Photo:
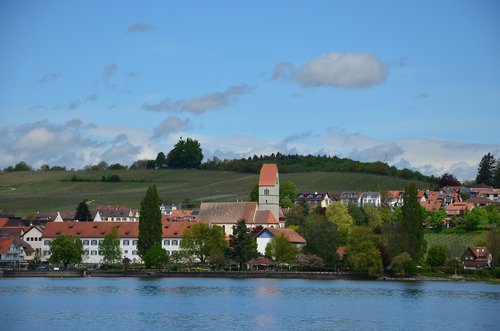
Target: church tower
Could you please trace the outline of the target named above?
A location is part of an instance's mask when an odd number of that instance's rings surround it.
[[[280,209],[279,202],[279,176],[278,169],[276,164],[263,164],[263,165],[260,171],[259,184],[259,210],[268,210],[272,213],[276,220],[279,220]]]

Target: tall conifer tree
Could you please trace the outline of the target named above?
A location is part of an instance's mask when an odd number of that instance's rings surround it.
[[[494,156],[490,153],[489,153],[485,155],[484,155],[479,164],[478,171],[476,179],[476,183],[479,184],[484,184],[490,186],[493,184],[494,173],[495,167],[495,160]]]
[[[139,256],[143,257],[150,248],[155,244],[161,244],[162,229],[160,205],[160,199],[155,185],[151,185],[148,189],[144,197],[141,202],[139,225],[139,234],[137,246]]]
[[[422,258],[426,250],[426,243],[424,239],[423,227],[423,223],[425,216],[424,211],[417,198],[417,190],[414,183],[412,183],[405,188],[404,197],[404,203],[401,209],[402,213],[402,225],[404,245],[405,247],[404,251],[409,253],[414,261],[417,262]]]

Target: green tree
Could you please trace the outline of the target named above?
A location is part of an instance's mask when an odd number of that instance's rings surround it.
[[[205,223],[196,223],[184,231],[180,244],[180,248],[190,254],[198,258],[200,262],[204,264],[211,255],[215,255],[219,256],[224,253],[225,247],[227,246],[224,237],[224,233],[221,227],[216,226],[210,227]]]
[[[293,181],[289,180],[285,181],[280,183],[280,206],[284,208],[290,208],[293,204],[297,195],[298,191],[297,187]]]
[[[119,262],[121,258],[120,240],[117,227],[113,227],[111,232],[105,235],[103,241],[99,243],[99,250],[103,258],[105,263],[110,264],[114,264]]]
[[[159,152],[157,155],[155,162],[155,168],[160,169],[168,168],[167,167],[167,160],[165,155],[163,152]]]
[[[417,262],[422,258],[426,250],[426,243],[424,238],[423,227],[425,216],[425,211],[418,201],[417,196],[417,191],[415,185],[413,183],[405,188],[404,199],[404,203],[401,209],[402,214],[403,240],[403,244],[405,247],[404,251],[408,252],[414,261]]]
[[[14,171],[28,171],[32,170],[30,166],[28,165],[23,161],[22,161],[18,163],[17,163],[14,168]]]
[[[476,183],[479,184],[484,184],[490,186],[493,184],[495,161],[494,157],[491,153],[487,153],[489,154],[484,155],[479,164],[478,171],[476,178]]]
[[[347,262],[353,271],[370,275],[380,274],[383,270],[382,258],[378,247],[380,240],[379,235],[375,235],[370,228],[367,227],[353,226],[349,234],[346,249]]]
[[[482,222],[487,222],[488,220],[488,215],[487,210],[481,207],[476,207],[469,211],[465,216],[465,222],[463,226],[463,228],[467,231],[476,231],[481,223]]]
[[[306,219],[302,205],[298,204],[297,204],[292,207],[291,207],[286,216],[286,226],[288,227],[293,226],[297,226],[302,229],[305,223]]]
[[[446,217],[447,216],[446,211],[441,209],[442,210],[435,210],[431,212],[428,213],[427,220],[427,225],[431,227],[435,230],[437,231],[441,231],[443,227],[443,223]]]
[[[489,232],[487,236],[487,246],[489,250],[492,255],[492,266],[495,267],[499,267],[500,265],[500,230],[496,230],[496,231]]]
[[[488,220],[491,225],[495,226],[499,224],[500,222],[500,213],[498,209],[494,207],[489,211],[488,218]]]
[[[368,225],[368,220],[362,208],[352,203],[349,203],[347,207],[349,214],[352,218],[354,222],[354,224],[360,226],[364,226]]]
[[[230,236],[229,247],[230,245],[230,252],[229,254],[232,259],[238,263],[239,269],[243,269],[244,264],[249,260],[254,257],[258,255],[257,248],[257,244],[255,239],[247,228],[245,220],[244,219],[238,221],[236,225],[233,229],[233,235]]]
[[[75,217],[74,215],[75,220],[82,221],[90,221],[92,220],[92,216],[89,209],[86,198],[85,200],[81,201],[77,207],[76,210]]]
[[[447,256],[445,247],[441,245],[432,245],[428,251],[427,256],[427,263],[432,267],[441,266],[445,264]]]
[[[396,275],[403,276],[410,275],[414,273],[416,269],[416,265],[411,256],[408,252],[404,252],[400,254],[393,258],[391,265],[389,266],[389,270],[390,270]]]
[[[162,269],[167,265],[169,261],[169,257],[167,251],[162,247],[160,243],[155,243],[145,253],[143,258],[146,268],[151,268]]]
[[[259,198],[259,186],[257,183],[252,189],[249,195],[250,199],[250,201],[254,202],[258,202]]]
[[[340,202],[339,201],[335,201],[327,207],[326,214],[327,219],[338,227],[339,241],[339,245],[346,245],[347,239],[350,229],[354,222],[352,217],[349,215],[347,207]]]
[[[202,150],[198,141],[190,138],[183,140],[181,137],[172,150],[168,154],[166,159],[167,163],[170,168],[199,168],[201,164],[203,157]]]
[[[139,234],[137,246],[139,256],[143,258],[146,252],[155,244],[161,244],[162,229],[160,205],[160,199],[155,185],[151,185],[148,189],[144,197],[141,202],[139,222]]]
[[[369,226],[373,228],[380,228],[382,224],[382,218],[381,214],[378,209],[378,208],[372,205],[367,205],[363,207],[364,214],[366,215],[366,218]]]
[[[69,264],[76,264],[82,262],[82,256],[84,252],[82,243],[80,239],[72,237],[71,235],[63,234],[59,234],[55,239],[50,242],[50,255],[49,262],[59,264],[64,264],[64,267],[67,268]]]
[[[291,244],[285,236],[281,235],[279,236],[275,236],[270,240],[265,249],[265,255],[268,256],[273,257],[277,262],[282,263],[286,263],[291,264],[296,263],[299,250],[295,245]]]
[[[326,265],[331,268],[335,267],[337,263],[338,257],[336,250],[339,245],[337,225],[327,220],[324,215],[316,214],[311,214],[306,220],[303,230],[303,236],[306,241],[306,244],[304,250],[306,254],[314,254],[322,258]]]
[[[492,185],[495,188],[500,188],[500,159],[498,159],[496,163],[495,169],[494,172],[493,180]]]

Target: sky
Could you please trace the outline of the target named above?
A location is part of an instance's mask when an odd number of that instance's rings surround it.
[[[334,155],[364,161],[379,161],[437,176],[449,171],[462,180],[475,178],[479,161],[488,151],[500,158],[500,1],[494,1],[77,1],[0,1],[0,169],[24,161],[36,169],[45,164],[78,169],[101,161],[130,165],[138,159],[154,159],[159,152],[168,153],[180,137],[198,139],[206,158],[237,158],[275,153]]]

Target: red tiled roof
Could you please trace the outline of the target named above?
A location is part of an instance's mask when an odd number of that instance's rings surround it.
[[[468,248],[474,255],[477,258],[487,258],[490,252],[489,251],[487,247],[472,247],[472,246]]]
[[[393,191],[387,191],[389,197],[394,199],[398,199],[400,196],[400,195],[404,193],[403,191],[399,190],[400,191],[396,190],[391,190]]]
[[[278,173],[278,169],[276,164],[263,164],[263,165],[260,171],[259,184],[259,186],[275,186],[276,184],[276,177]]]
[[[111,232],[113,227],[118,227],[118,233],[120,238],[137,238],[139,234],[139,222],[49,222],[46,226],[42,235],[45,238],[52,238],[62,234],[68,234],[77,238],[102,238],[107,234]],[[162,222],[162,237],[174,237],[172,238],[182,237],[184,230],[193,224],[182,222],[176,223]]]
[[[12,238],[0,238],[0,253],[4,253],[8,252],[9,248],[15,240],[17,238],[10,237]]]
[[[244,219],[248,223],[253,221],[257,208],[257,202],[221,202],[219,203],[202,203],[200,207],[200,211],[198,219],[202,222],[213,224],[223,224],[232,223],[236,224],[237,221]]]
[[[448,211],[459,211],[466,210],[470,209],[473,205],[470,203],[464,202],[466,203],[453,203],[447,206],[446,209]]]
[[[7,223],[9,219],[7,218],[0,218],[0,228],[4,227]]]
[[[261,231],[267,231],[271,232],[274,236],[278,236],[283,235],[289,242],[293,243],[297,243],[304,244],[306,243],[305,239],[292,229],[286,228],[266,228]]]
[[[432,211],[441,209],[442,203],[441,201],[419,201],[420,205],[426,209],[428,211]]]
[[[345,247],[341,246],[339,247],[338,247],[336,251],[338,255],[340,260],[342,260],[344,256],[345,252]]]
[[[271,211],[267,210],[257,210],[255,214],[253,221],[248,221],[248,223],[263,224],[279,224],[279,222],[274,216]]]

